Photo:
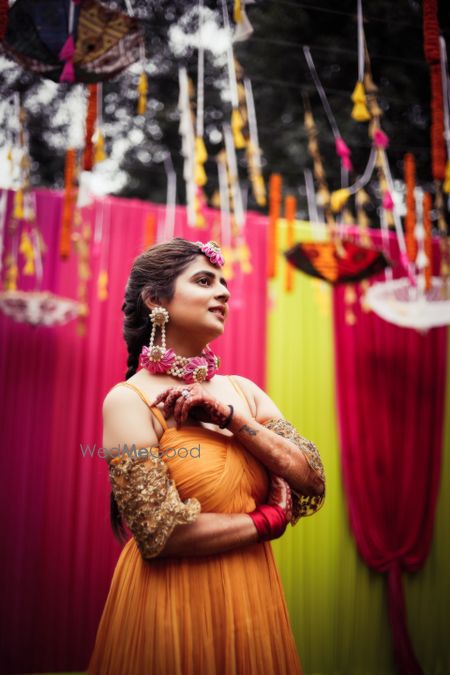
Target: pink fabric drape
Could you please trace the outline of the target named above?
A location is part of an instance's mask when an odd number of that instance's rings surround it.
[[[132,261],[143,249],[145,215],[155,211],[162,232],[165,208],[135,200],[108,198],[86,210],[86,219],[94,226],[97,214],[106,223],[101,243],[91,245],[91,271],[87,336],[77,336],[75,322],[56,328],[34,327],[16,323],[0,313],[1,427],[3,431],[1,462],[2,563],[0,595],[3,607],[0,621],[1,663],[6,673],[83,670],[88,660],[120,547],[109,527],[109,487],[105,462],[96,455],[83,457],[80,446],[101,447],[101,403],[111,386],[125,377],[127,352],[122,337],[122,304],[125,284]],[[264,387],[265,323],[265,218],[249,213],[246,232],[253,259],[253,273],[242,278],[237,275],[229,283],[232,295],[230,318],[225,335],[212,345],[223,358],[221,373],[240,373]],[[75,299],[77,284],[77,260],[73,253],[68,261],[61,261],[58,252],[61,193],[41,190],[37,192],[37,218],[48,249],[45,256],[43,288]],[[193,240],[210,238],[211,226],[218,221],[218,213],[208,212],[209,230],[195,230],[187,227],[184,208],[177,208],[175,235]],[[106,301],[98,300],[96,286],[102,254],[106,256],[110,293]],[[20,276],[19,289],[32,289],[33,279]],[[109,245],[105,235],[110,230]]]
[[[435,328],[424,334],[394,326],[355,305],[356,325],[348,325],[345,320],[346,309],[343,288],[336,288],[334,294],[335,353],[337,393],[343,476],[350,521],[359,552],[371,570],[387,574],[388,613],[392,632],[394,650],[399,672],[403,675],[415,675],[422,672],[409,640],[402,584],[402,572],[415,572],[422,567],[430,547],[440,478],[446,374],[447,328]],[[395,238],[390,235],[390,259],[399,259]],[[374,232],[371,237],[379,244],[381,234]],[[438,247],[435,241],[434,258],[438,257]]]

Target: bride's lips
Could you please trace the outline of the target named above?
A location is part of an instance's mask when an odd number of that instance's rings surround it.
[[[216,306],[216,307],[209,308],[209,310],[208,311],[212,313],[223,322],[225,319],[225,308],[220,306]]]

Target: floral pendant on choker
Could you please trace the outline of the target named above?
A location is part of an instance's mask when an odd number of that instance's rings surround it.
[[[160,346],[154,346],[150,347],[144,346],[140,354],[139,365],[156,374],[166,373],[182,379],[188,383],[193,383],[211,380],[220,366],[220,358],[207,346],[202,352],[200,357],[183,357],[178,355],[171,349],[165,349]]]

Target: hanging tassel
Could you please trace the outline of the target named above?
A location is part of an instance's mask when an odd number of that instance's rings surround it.
[[[242,18],[241,1],[242,0],[234,0],[233,19],[236,24],[241,22]]]
[[[389,145],[389,138],[380,128],[376,128],[373,134],[373,143],[377,149],[386,149]]]
[[[383,210],[384,209],[388,211],[393,211],[394,207],[394,202],[391,194],[389,190],[386,190],[384,193],[382,203]]]
[[[336,137],[335,141],[336,153],[340,157],[342,164],[343,168],[350,172],[353,168],[352,163],[350,158],[351,154],[350,150],[344,141],[341,137]]]
[[[59,53],[59,59],[65,62],[64,66],[61,73],[59,80],[61,82],[68,82],[73,83],[75,80],[75,72],[73,60],[75,52],[75,46],[74,41],[71,34],[67,39],[65,43]]]
[[[145,221],[145,227],[143,249],[145,250],[154,245],[155,241],[156,220],[155,213],[151,212],[147,214]]]
[[[351,98],[354,104],[351,115],[353,119],[359,122],[365,122],[370,120],[371,118],[369,111],[367,107],[365,90],[364,85],[362,81],[358,81],[356,85]]]
[[[432,198],[430,193],[424,192],[423,197],[423,213],[424,239],[424,252],[427,258],[427,263],[424,270],[425,280],[425,288],[427,291],[431,289],[432,283],[432,227],[431,220]]]
[[[59,249],[61,258],[68,258],[70,254],[71,242],[71,232],[72,228],[73,212],[75,197],[74,183],[75,177],[75,164],[76,152],[74,148],[70,148],[66,151],[64,185],[64,192],[62,209],[61,226]]]
[[[137,115],[144,115],[146,111],[147,104],[148,86],[148,78],[146,72],[142,71],[139,78],[138,86],[137,90],[139,95],[137,109]]]
[[[102,301],[106,300],[108,297],[108,273],[106,270],[102,270],[99,274],[97,286],[97,295],[99,300]]]
[[[97,84],[90,84],[88,87],[88,98],[86,114],[85,133],[85,140],[83,158],[83,167],[85,171],[91,171],[93,164],[93,138],[97,113]]]
[[[339,190],[338,190],[331,193],[330,201],[330,205],[333,212],[337,213],[341,211],[347,202],[350,196],[350,191],[344,188]]]
[[[94,164],[97,164],[105,160],[107,157],[105,150],[105,141],[103,133],[99,128],[96,133],[96,137],[94,151]]]
[[[288,195],[285,200],[286,237],[286,246],[288,250],[294,246],[294,226],[297,207],[295,196]],[[286,260],[285,263],[285,292],[292,292],[294,287],[294,270],[293,265]]]
[[[207,181],[207,176],[203,165],[207,160],[208,157],[204,141],[202,137],[196,137],[195,142],[195,172],[194,179],[197,186],[202,186],[206,185]]]
[[[405,240],[407,253],[409,261],[415,262],[417,254],[417,242],[415,236],[416,218],[415,201],[415,197],[414,193],[416,180],[416,171],[414,155],[408,152],[404,158],[404,179],[406,190]]]
[[[6,256],[5,263],[5,274],[4,289],[7,291],[13,291],[17,290],[18,268],[14,255],[10,254]]]
[[[270,279],[276,276],[278,247],[278,220],[280,216],[280,211],[282,195],[282,179],[280,174],[271,174],[269,184],[269,220],[268,243],[268,275]]]
[[[6,34],[8,21],[9,0],[0,0],[0,40],[3,40]]]
[[[19,249],[25,259],[25,264],[22,273],[27,276],[33,276],[35,273],[34,257],[35,258],[33,245],[29,235],[27,231],[22,231],[20,240]]]
[[[16,192],[14,198],[14,203],[13,218],[19,220],[24,218],[24,196],[23,189],[19,188]]]
[[[445,193],[450,194],[450,158],[447,162],[445,172],[445,179],[443,185],[443,190]]]
[[[246,145],[246,141],[242,133],[242,129],[244,125],[241,114],[238,108],[233,108],[231,118],[231,128],[233,136],[235,148],[238,149],[243,149]]]

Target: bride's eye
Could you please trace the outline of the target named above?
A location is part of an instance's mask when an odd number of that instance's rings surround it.
[[[206,281],[208,286],[209,284],[209,278],[205,277],[199,279],[198,278],[197,283],[204,281]]]

